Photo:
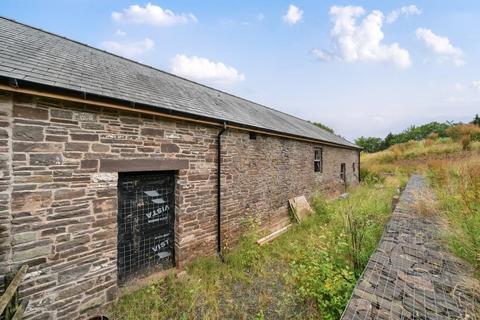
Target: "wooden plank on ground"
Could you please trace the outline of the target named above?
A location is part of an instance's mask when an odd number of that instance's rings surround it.
[[[23,315],[25,311],[28,304],[28,301],[20,303],[20,304],[16,310],[15,314],[14,315],[11,320],[19,320],[23,319]]]
[[[290,224],[286,226],[264,237],[258,240],[257,239],[257,244],[261,246],[268,243],[274,239],[288,230],[292,225],[293,224]]]
[[[0,314],[2,314],[12,298],[23,279],[28,269],[28,265],[23,265],[10,283],[8,287],[0,298]]]
[[[288,200],[291,208],[298,223],[302,221],[309,215],[313,213],[313,211],[305,197],[306,196],[300,196]]]

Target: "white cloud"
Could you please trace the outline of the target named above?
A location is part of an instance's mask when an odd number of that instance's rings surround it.
[[[148,3],[144,8],[139,5],[132,5],[126,9],[123,9],[123,12],[113,12],[111,16],[113,20],[120,22],[129,22],[139,24],[145,24],[157,26],[169,26],[179,24],[185,24],[191,22],[197,22],[197,18],[191,13],[187,13],[176,14],[170,10],[166,9],[163,9],[159,6]]]
[[[402,15],[404,16],[419,15],[423,12],[414,5],[410,5],[408,6],[404,6],[389,13],[386,19],[386,23],[390,24],[394,22]]]
[[[390,62],[395,64],[400,67],[405,68],[411,65],[410,55],[408,51],[400,47],[398,43],[386,44],[382,43],[384,36],[382,29],[384,17],[381,11],[374,10],[361,21],[357,24],[357,19],[366,13],[362,7],[356,6],[344,6],[346,7],[333,6],[330,10],[330,15],[334,25],[331,31],[331,35],[335,45],[336,52],[329,55],[326,51],[316,48],[313,52],[316,56],[326,61],[333,60],[333,58],[352,63],[355,62]]]
[[[463,51],[459,48],[455,47],[451,44],[449,39],[446,37],[439,36],[435,34],[429,29],[421,28],[416,29],[416,36],[425,42],[427,46],[431,48],[434,52],[438,54],[443,58],[451,59],[455,65],[460,66],[465,64],[463,57]]]
[[[480,90],[480,80],[476,80],[478,81],[472,81],[472,83],[471,84],[474,89],[479,90]]]
[[[205,58],[194,56],[189,57],[183,54],[177,54],[172,60],[172,64],[171,69],[174,74],[193,80],[200,81],[205,81],[220,84],[230,84],[236,82],[245,80],[245,76],[234,68],[235,67],[228,66],[221,62],[213,62]]]
[[[127,35],[128,34],[124,31],[120,29],[118,29],[115,33],[116,36],[118,36],[122,37]]]
[[[121,56],[129,58],[133,58],[138,56],[154,48],[154,41],[146,37],[144,40],[133,42],[125,42],[121,43],[116,41],[106,41],[102,43],[102,47],[107,51],[117,54]]]
[[[256,20],[261,22],[262,21],[265,19],[265,15],[262,13],[260,13],[256,16]]]
[[[303,16],[303,11],[298,7],[294,5],[290,4],[287,11],[286,15],[283,16],[283,21],[288,24],[291,25],[293,25],[301,21]]]
[[[316,48],[317,49],[313,49],[311,52],[317,59],[328,62],[332,60],[333,56],[331,53],[329,53],[322,49]]]

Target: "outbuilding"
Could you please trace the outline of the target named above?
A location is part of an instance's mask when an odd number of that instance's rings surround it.
[[[87,317],[89,311],[114,299],[119,287],[135,278],[173,267],[180,268],[196,257],[215,254],[232,245],[252,221],[264,229],[275,230],[288,223],[288,198],[300,195],[311,195],[314,191],[341,192],[346,184],[356,184],[359,179],[359,147],[304,120],[156,69],[8,19],[0,18],[0,275],[26,264],[31,266],[20,292],[30,301],[27,313],[28,319],[74,319]]]

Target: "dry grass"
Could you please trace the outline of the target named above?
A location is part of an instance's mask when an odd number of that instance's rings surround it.
[[[450,138],[442,138],[432,137],[422,141],[410,142],[394,146],[384,151],[372,154],[362,155],[363,167],[376,175],[387,176],[402,174],[421,173],[428,177],[434,192],[435,198],[426,194],[417,196],[418,200],[415,204],[419,213],[426,216],[430,216],[436,213],[441,214],[440,218],[444,219],[446,226],[445,238],[448,242],[453,252],[465,260],[469,261],[477,270],[477,275],[480,275],[480,141],[473,141],[480,132],[480,128],[470,125],[455,126],[448,133]]]
[[[455,141],[450,138],[442,138],[434,141],[429,139],[420,141],[411,141],[406,143],[395,145],[386,150],[380,152],[369,154],[364,154],[362,157],[362,163],[368,167],[375,165],[393,164],[397,167],[397,162],[400,161],[439,158],[444,158],[450,156],[456,156],[463,151],[480,151],[480,141],[470,141],[469,148],[465,150],[461,141]]]
[[[455,141],[460,141],[463,139],[467,137],[471,139],[471,140],[475,140],[475,138],[479,133],[480,135],[480,127],[473,124],[462,124],[464,125],[460,125],[449,127],[451,128],[446,129],[446,134],[450,137]]]
[[[412,204],[412,208],[420,215],[427,217],[430,217],[435,215],[439,212],[439,208],[438,203],[432,193],[427,191],[422,191],[415,195],[414,203]]]

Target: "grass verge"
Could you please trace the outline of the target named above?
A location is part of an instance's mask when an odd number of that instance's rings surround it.
[[[350,196],[346,199],[328,202],[319,195],[314,196],[312,204],[316,212],[304,222],[294,227],[267,246],[259,247],[253,241],[259,237],[254,230],[242,238],[237,246],[226,254],[226,263],[221,263],[214,257],[199,259],[187,267],[187,277],[176,278],[172,275],[123,296],[115,302],[110,311],[111,318],[118,319],[276,319],[280,318],[299,319],[338,319],[347,303],[356,280],[381,237],[384,225],[390,214],[392,197],[397,193],[399,185],[406,182],[405,176],[398,176],[363,184],[350,190]]]

